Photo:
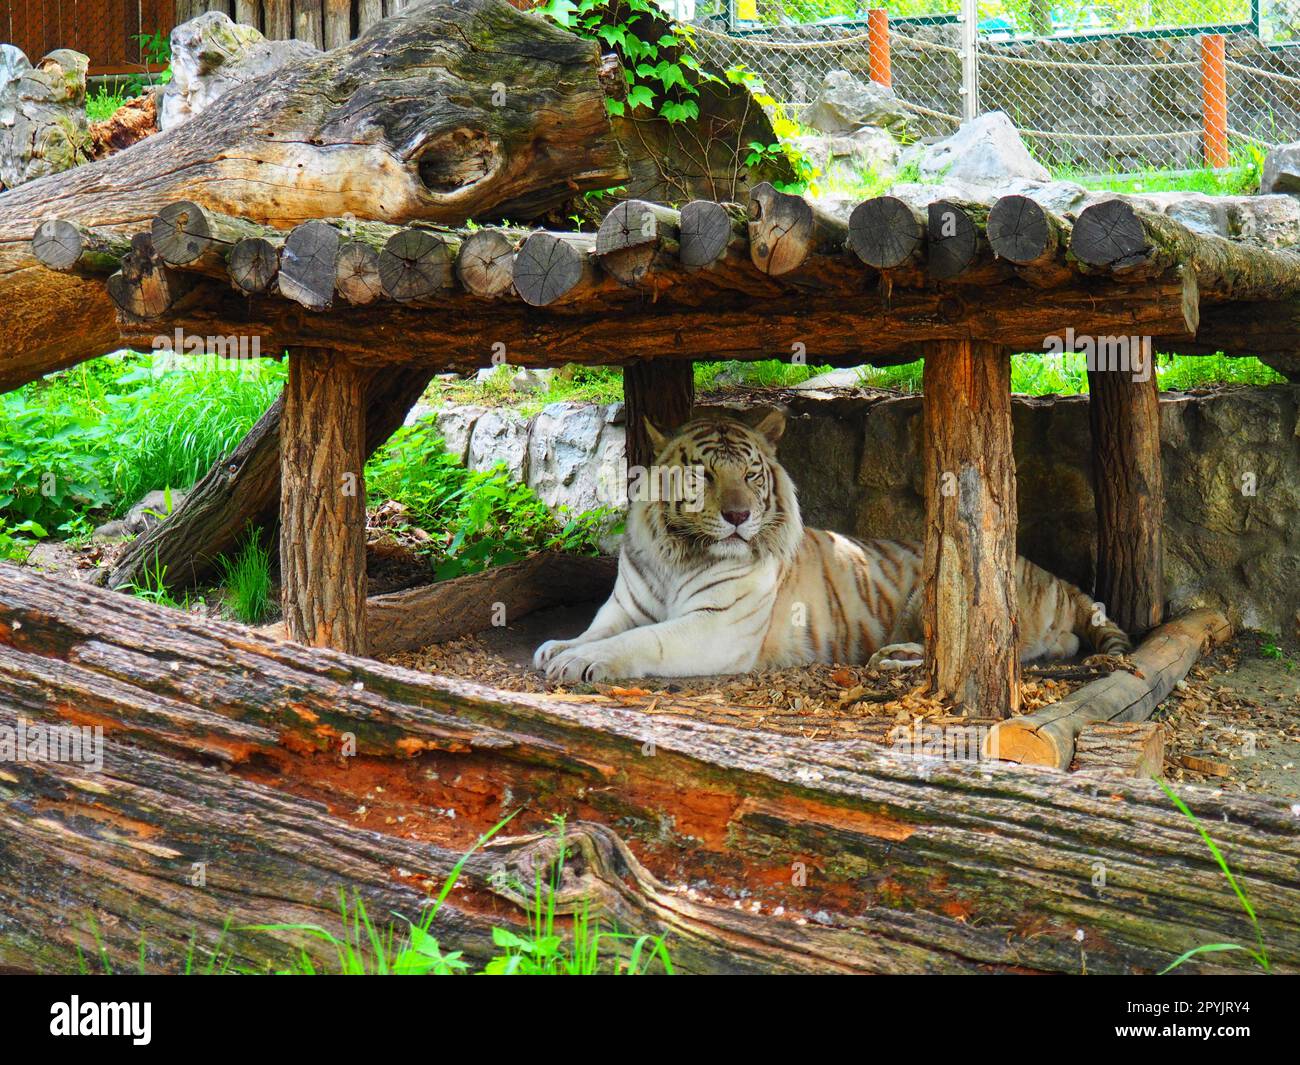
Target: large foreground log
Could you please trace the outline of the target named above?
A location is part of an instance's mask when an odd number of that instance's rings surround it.
[[[104,768],[14,760],[0,764],[0,964],[51,971],[76,969],[75,942],[89,943],[92,917],[115,964],[135,967],[143,934],[148,969],[174,965],[194,934],[200,957],[214,949],[229,918],[225,948],[248,965],[284,964],[286,933],[248,933],[244,924],[304,920],[331,925],[338,889],[359,889],[372,914],[414,914],[460,852],[512,811],[511,833],[542,831],[554,814],[567,816],[577,855],[564,882],[565,906],[586,895],[625,932],[663,932],[682,971],[1132,972],[1162,968],[1186,949],[1208,942],[1253,942],[1253,930],[1194,826],[1150,782],[1082,780],[1023,768],[914,758],[860,743],[821,743],[646,713],[605,700],[510,694],[274,640],[93,588],[0,564],[0,723],[99,725],[105,729]],[[1290,802],[1186,787],[1181,793],[1214,837],[1255,909],[1276,971],[1300,967],[1300,917],[1293,903],[1300,847]],[[554,858],[555,842],[524,837],[479,854],[432,929],[444,947],[482,957],[489,923],[516,923],[521,893]],[[1193,958],[1193,971],[1242,971],[1253,964],[1243,955],[1222,952]]]
[[[1232,629],[1226,619],[1216,611],[1201,608],[1158,627],[1131,655],[1131,670],[1122,668],[1082,687],[1064,699],[1032,713],[998,723],[986,737],[985,752],[988,757],[1025,764],[1067,769],[1074,755],[1076,739],[1087,725],[1096,722],[1139,722],[1147,720],[1205,650],[1230,638]]]
[[[583,190],[617,185],[627,177],[625,157],[606,116],[599,47],[501,0],[432,0],[373,26],[355,42],[237,87],[193,119],[96,162],[40,179],[0,195],[0,300],[5,304],[6,340],[0,355],[0,392],[119,346],[113,311],[101,287],[39,268],[28,246],[38,222],[49,214],[84,225],[144,229],[165,205],[184,198],[208,209],[283,228],[314,218],[354,216],[399,222],[417,218],[456,222],[472,217],[535,217]]]

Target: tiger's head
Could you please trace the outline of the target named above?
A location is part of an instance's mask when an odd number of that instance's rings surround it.
[[[775,447],[785,429],[785,417],[774,410],[752,428],[727,416],[711,415],[694,418],[669,437],[645,421],[655,455],[653,469],[644,472],[652,491],[632,491],[628,529],[634,535],[643,534],[667,562],[792,558],[798,547],[803,531],[793,482],[775,457]]]

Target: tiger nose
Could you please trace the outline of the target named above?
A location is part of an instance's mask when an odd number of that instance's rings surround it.
[[[737,528],[750,518],[750,510],[737,511],[733,510],[731,511],[724,511],[722,514],[723,518]]]

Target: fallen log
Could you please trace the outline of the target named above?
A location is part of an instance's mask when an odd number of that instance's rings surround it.
[[[1063,700],[1028,714],[998,723],[985,738],[984,751],[986,757],[1025,764],[1067,769],[1074,755],[1077,738],[1085,727],[1094,722],[1145,722],[1205,651],[1231,637],[1231,626],[1219,612],[1200,608],[1166,623],[1154,630],[1130,656],[1131,668],[1120,668],[1072,693]]]
[[[1165,730],[1163,725],[1148,721],[1135,722],[1098,721],[1089,723],[1082,728],[1076,741],[1073,768],[1075,772],[1107,774],[1116,773],[1126,776],[1149,777],[1162,777],[1164,772]]]
[[[286,230],[306,220],[348,215],[397,222],[421,219],[459,223],[469,216],[533,219],[585,190],[614,186],[627,178],[626,159],[606,116],[600,52],[594,44],[499,0],[433,0],[379,23],[345,47],[297,62],[235,88],[192,119],[95,162],[33,181],[0,195],[0,300],[6,307],[6,342],[0,354],[0,391],[122,346],[104,287],[47,271],[31,256],[30,243],[37,222],[52,212],[71,222],[128,232],[146,229],[163,206],[183,198],[210,210]],[[498,82],[511,86],[499,105],[479,88]],[[474,45],[480,39],[494,42],[488,51]]]
[[[413,916],[457,855],[514,810],[511,833],[545,832],[553,815],[567,816],[577,854],[562,887],[566,909],[589,897],[629,932],[667,933],[669,950],[685,972],[1152,971],[1205,941],[1252,941],[1253,930],[1196,829],[1153,783],[1115,779],[1105,783],[1016,767],[904,756],[863,743],[823,743],[654,715],[649,706],[514,694],[287,643],[70,581],[0,565],[0,722],[101,726],[105,733],[103,772],[65,763],[7,761],[0,768],[0,923],[16,932],[0,939],[0,964],[60,972],[76,967],[72,944],[89,936],[79,916],[94,913],[112,961],[135,966],[143,932],[151,968],[183,954],[192,933],[210,951],[232,917],[225,948],[255,968],[284,961],[284,936],[244,931],[243,924],[304,920],[330,925],[339,890],[357,889],[373,913]],[[1300,968],[1300,919],[1293,902],[1300,846],[1289,801],[1186,787],[1181,792],[1214,837],[1255,908],[1276,972]],[[555,839],[511,839],[476,856],[432,929],[444,948],[480,957],[489,923],[517,923],[518,888],[553,866]],[[1230,953],[1201,955],[1186,965],[1195,972],[1245,971],[1250,959]]]
[[[416,588],[366,598],[368,653],[378,657],[469,636],[494,626],[510,625],[538,610],[602,601],[612,593],[618,560],[607,557],[580,556],[552,551],[536,553],[518,562]],[[257,631],[278,639],[287,638],[283,622],[261,627]]]

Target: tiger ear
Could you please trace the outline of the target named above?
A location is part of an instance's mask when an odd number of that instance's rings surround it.
[[[657,428],[647,415],[642,417],[643,424],[651,444],[654,455],[656,456],[661,452],[669,437]]]
[[[783,412],[777,409],[773,409],[764,416],[754,427],[754,431],[764,437],[772,447],[776,446],[782,437],[786,427],[786,418]]]

